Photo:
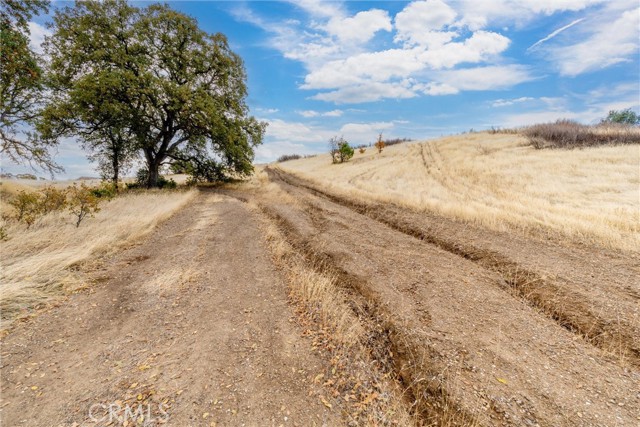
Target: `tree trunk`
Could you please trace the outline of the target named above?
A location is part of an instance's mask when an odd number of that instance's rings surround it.
[[[158,186],[159,174],[159,168],[160,164],[156,161],[151,161],[153,162],[148,162],[148,177],[147,188],[155,188]]]
[[[118,192],[119,170],[119,153],[115,153],[115,154],[112,161],[113,173],[112,180],[116,194]]]

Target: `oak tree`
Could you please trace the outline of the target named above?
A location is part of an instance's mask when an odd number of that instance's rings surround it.
[[[125,0],[107,0],[102,2],[82,1],[57,12],[54,18],[55,32],[46,45],[46,52],[51,58],[51,101],[45,109],[39,129],[46,138],[55,139],[65,136],[77,136],[85,143],[99,144],[102,139],[105,149],[118,138],[125,148],[143,154],[148,172],[147,187],[156,187],[161,167],[174,161],[218,166],[217,170],[244,176],[252,171],[253,148],[261,143],[266,125],[250,116],[245,100],[247,94],[245,69],[241,58],[230,49],[226,37],[220,33],[209,34],[201,30],[194,19],[163,5],[154,4],[142,9],[129,5]]]

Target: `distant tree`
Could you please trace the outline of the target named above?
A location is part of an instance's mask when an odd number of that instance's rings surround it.
[[[332,157],[332,163],[342,163],[347,161],[354,156],[354,150],[343,137],[334,137],[329,140],[330,153]]]
[[[602,123],[616,123],[630,125],[640,125],[640,115],[635,112],[630,108],[622,110],[610,110],[606,118],[602,119]]]
[[[381,153],[385,147],[385,143],[382,138],[382,133],[380,133],[377,141],[374,146],[378,151],[378,153]]]
[[[0,57],[0,154],[18,164],[26,163],[33,167],[39,167],[53,174],[63,169],[52,160],[49,150],[53,147],[50,142],[38,140],[33,133],[27,130],[38,116],[44,87],[43,80],[43,71],[39,64],[42,59],[29,47],[29,37],[30,33],[28,24],[34,15],[47,11],[49,2],[45,0],[1,0],[0,19]]]
[[[122,128],[113,127],[103,129],[95,134],[87,136],[82,146],[90,152],[89,159],[98,163],[98,167],[102,179],[111,182],[116,192],[118,191],[118,184],[121,174],[125,172],[130,168],[138,153],[135,137],[130,132]]]
[[[39,128],[43,135],[54,140],[66,135],[75,135],[85,142],[106,141],[101,147],[107,152],[119,142],[143,154],[148,172],[147,187],[158,186],[160,166],[177,161],[192,165],[194,170],[203,165],[217,164],[220,170],[238,175],[248,175],[252,170],[253,148],[261,143],[266,125],[249,116],[245,100],[247,95],[246,76],[241,58],[231,51],[223,34],[210,35],[199,29],[195,20],[164,5],[154,4],[142,9],[131,6],[124,0],[106,0],[102,2],[79,1],[73,6],[57,11],[54,18],[55,30],[45,49],[51,58],[51,79],[53,92]],[[111,138],[106,129],[115,128],[120,140]]]

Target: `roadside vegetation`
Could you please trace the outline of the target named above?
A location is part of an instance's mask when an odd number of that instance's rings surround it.
[[[112,189],[105,185],[91,187],[81,183],[64,188],[49,186],[38,189],[3,181],[0,187],[2,195],[0,206],[2,217],[0,221],[2,262],[0,277],[2,284],[2,299],[0,305],[2,316],[2,328],[7,327],[13,319],[28,316],[35,308],[89,285],[83,271],[103,257],[132,242],[149,232],[160,222],[167,218],[187,203],[195,195],[195,191],[165,191],[125,192],[116,197]]]

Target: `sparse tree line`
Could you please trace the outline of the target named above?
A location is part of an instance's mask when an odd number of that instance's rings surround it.
[[[44,43],[44,56],[30,50],[28,22],[36,15],[48,11],[48,0],[1,0],[2,54],[0,112],[1,153],[8,159],[41,167],[53,174],[62,170],[50,155],[63,139],[74,138],[99,166],[103,178],[111,180],[115,189],[123,174],[138,158],[144,162],[146,188],[162,186],[161,169],[167,166],[178,168],[191,175],[193,181],[215,181],[230,176],[243,176],[251,174],[254,149],[262,140],[267,125],[250,116],[245,100],[247,94],[245,69],[241,58],[231,50],[224,34],[209,34],[199,29],[195,20],[164,5],[154,4],[142,8],[134,7],[124,0],[78,1],[72,6],[56,10],[51,28],[53,32]]]

